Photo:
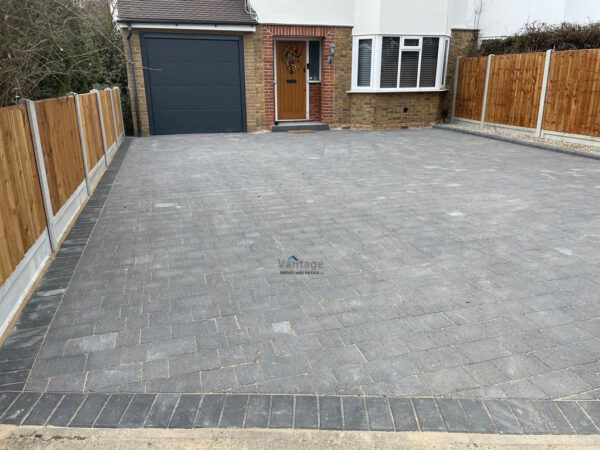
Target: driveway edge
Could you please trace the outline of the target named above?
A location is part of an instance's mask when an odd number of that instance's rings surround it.
[[[567,149],[563,147],[555,146],[533,142],[520,139],[480,132],[473,130],[461,129],[442,124],[437,124],[432,127],[435,129],[447,130],[464,134],[471,135],[514,144],[526,146],[543,150],[583,157],[590,159],[600,160],[600,154],[596,154]]]

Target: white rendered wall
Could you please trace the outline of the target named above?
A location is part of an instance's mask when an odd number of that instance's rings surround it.
[[[516,33],[528,22],[534,21],[555,24],[564,21],[586,23],[593,21],[600,21],[600,0],[304,0],[300,1],[284,0],[249,0],[258,14],[259,23],[279,24],[353,26],[353,35],[370,34],[396,34],[449,35],[452,28],[473,29],[478,24],[474,6],[482,3],[483,7],[479,19],[479,25],[482,37],[506,36]]]
[[[354,0],[302,0],[298,1],[284,0],[249,0],[252,6],[256,12],[260,23],[271,24],[321,25],[341,25],[352,26],[354,19]]]

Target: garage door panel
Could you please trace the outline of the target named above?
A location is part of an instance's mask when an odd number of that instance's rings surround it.
[[[197,133],[226,132],[239,132],[243,131],[240,125],[235,125],[239,120],[239,110],[226,110],[218,111],[212,110],[206,111],[196,110],[194,111],[155,111],[155,116],[159,128],[155,130],[157,134],[174,134]]]
[[[149,60],[188,61],[195,61],[199,62],[208,61],[237,63],[238,59],[238,40],[188,39],[183,38],[177,39],[159,39],[153,38],[148,39],[149,43],[147,54]]]
[[[211,109],[215,110],[228,109],[235,109],[241,113],[240,104],[240,96],[241,94],[239,86],[225,87],[220,86],[214,87],[193,87],[187,86],[183,87],[171,86],[154,86],[153,91],[153,106],[154,110],[162,110],[167,109],[176,110]]]
[[[229,35],[203,35],[144,33],[142,41],[144,59],[146,88],[151,131],[155,134],[199,133],[212,132],[240,132],[245,130],[244,79],[241,64],[241,37]]]
[[[150,81],[153,86],[158,85],[209,85],[213,86],[220,85],[240,85],[239,64],[223,63],[179,62],[152,62],[149,70],[148,70]]]

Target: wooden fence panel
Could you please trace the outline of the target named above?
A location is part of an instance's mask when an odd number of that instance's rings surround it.
[[[460,58],[455,111],[455,116],[475,120],[480,120],[481,118],[487,63],[487,57],[469,57],[469,58]]]
[[[545,52],[515,54],[492,56],[491,61],[485,120],[487,122],[532,128],[536,128],[543,77],[545,57]]]
[[[37,101],[36,108],[40,136],[46,169],[53,214],[57,213],[84,180],[83,164],[76,115],[75,103],[73,96]]]
[[[117,132],[119,136],[123,133],[123,123],[121,113],[120,102],[119,89],[113,88],[111,92],[113,99],[115,109],[115,113]]]
[[[600,137],[600,49],[552,52],[542,127],[545,130]]]
[[[116,140],[113,117],[109,91],[103,90],[100,92],[100,96],[103,119],[106,142],[107,148],[110,148]]]
[[[26,109],[23,105],[0,109],[0,286],[4,283],[26,253],[36,241],[45,229],[46,223],[44,209]]]
[[[79,94],[79,98],[81,113],[81,120],[86,151],[88,171],[92,170],[104,155],[100,123],[97,104],[97,97],[95,93]]]

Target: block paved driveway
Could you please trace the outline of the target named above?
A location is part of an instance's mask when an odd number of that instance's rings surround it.
[[[600,162],[439,130],[428,129],[381,132],[338,131],[309,134],[240,134],[157,137],[134,140],[27,378],[25,390],[56,392],[212,392],[344,394],[403,396],[446,396],[487,398],[592,399],[600,396]],[[300,260],[324,262],[320,275],[281,275],[278,262],[293,255]]]

